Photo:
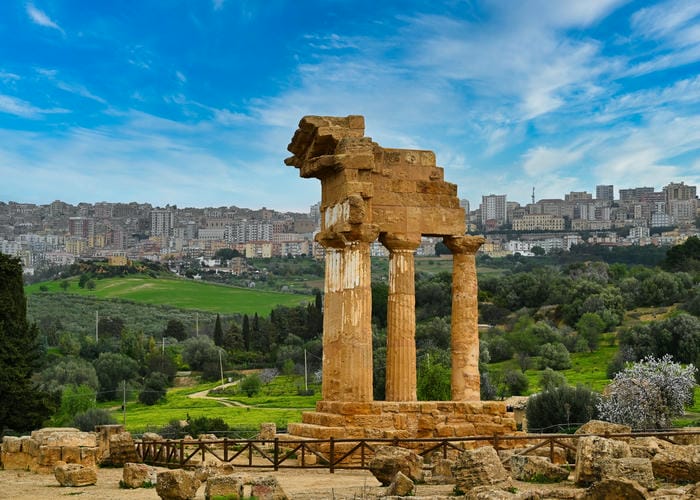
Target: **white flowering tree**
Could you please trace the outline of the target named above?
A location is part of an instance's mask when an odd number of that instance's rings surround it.
[[[663,429],[671,427],[672,419],[683,415],[685,406],[693,402],[696,369],[692,364],[685,367],[674,361],[671,355],[667,354],[659,359],[649,356],[617,373],[613,381],[606,390],[598,406],[600,418],[607,421],[629,425],[636,430]]]

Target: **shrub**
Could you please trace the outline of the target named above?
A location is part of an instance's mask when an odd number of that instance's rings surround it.
[[[260,391],[262,384],[260,377],[254,373],[243,379],[240,383],[240,387],[241,391],[249,397],[252,397]]]
[[[165,374],[158,372],[152,372],[145,380],[143,389],[139,394],[138,398],[141,403],[148,405],[153,405],[163,398],[167,391],[168,380]]]
[[[576,387],[562,385],[531,396],[528,400],[526,414],[529,432],[560,432],[561,428],[568,428],[582,424],[596,417],[597,413],[597,404],[600,396],[589,388],[580,385]]]
[[[692,404],[696,369],[692,364],[685,367],[672,361],[672,357],[667,354],[659,359],[649,356],[617,373],[607,392],[598,405],[598,409],[602,418],[611,422],[629,425],[634,429],[662,429],[670,427],[672,418],[683,415],[685,405]]]
[[[115,424],[117,423],[113,416],[105,409],[93,408],[78,414],[73,419],[72,426],[77,428],[85,432],[90,432],[94,431],[97,425],[104,425]]]
[[[569,353],[564,344],[559,342],[555,343],[549,343],[545,344],[540,347],[540,369],[550,368],[554,370],[564,370],[571,367],[571,363]]]
[[[504,376],[504,382],[508,391],[509,395],[521,395],[526,392],[529,386],[529,382],[526,376],[522,373],[515,370],[507,370]]]

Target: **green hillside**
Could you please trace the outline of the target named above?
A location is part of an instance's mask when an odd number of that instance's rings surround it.
[[[64,291],[60,286],[61,281],[54,281],[34,284],[26,287],[25,293],[30,296],[43,290],[49,293],[72,294],[100,299],[118,299],[156,305],[163,305],[183,309],[192,309],[223,314],[251,314],[267,315],[276,305],[295,306],[312,300],[309,296],[296,294],[261,291],[233,287],[177,278],[163,277],[154,278],[144,275],[99,279],[94,280],[95,289],[79,288],[77,277],[67,280],[70,286]]]

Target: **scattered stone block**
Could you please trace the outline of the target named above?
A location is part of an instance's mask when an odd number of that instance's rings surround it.
[[[576,430],[575,434],[579,435],[582,434],[593,434],[604,437],[608,434],[630,434],[632,431],[631,427],[623,424],[617,424],[599,420],[591,420]],[[629,442],[629,437],[621,438],[612,438]]]
[[[233,499],[244,499],[244,487],[245,481],[241,476],[227,475],[211,475],[206,482],[205,495],[206,500],[219,496]]]
[[[399,470],[395,475],[386,492],[386,496],[397,496],[401,497],[410,496],[414,496],[415,492],[415,485],[413,481],[401,472]]]
[[[603,479],[612,479],[616,478],[629,479],[636,481],[643,487],[649,490],[656,489],[655,479],[652,467],[651,460],[645,458],[625,457],[627,458],[612,459],[603,464],[601,469]]]
[[[466,492],[478,486],[488,486],[506,482],[511,479],[501,462],[495,449],[491,446],[487,446],[465,451],[459,455],[454,467],[454,475],[457,489],[461,491]]]
[[[125,463],[123,469],[123,474],[122,485],[126,488],[136,488],[149,487],[155,485],[157,481],[157,472],[154,467],[140,463]]]
[[[80,487],[93,485],[97,483],[97,478],[96,469],[89,467],[84,467],[79,464],[67,464],[64,462],[58,461],[54,468],[54,475],[61,486],[68,487]]]
[[[532,482],[543,482],[547,483],[560,482],[566,480],[570,474],[568,470],[551,463],[548,459],[539,456],[517,455],[513,455],[510,459],[511,473],[514,478],[521,481]]]
[[[275,477],[271,476],[262,476],[251,479],[250,483],[251,485],[251,496],[258,500],[288,500],[288,497],[277,481]]]
[[[577,485],[588,485],[601,479],[602,475],[602,469],[607,461],[616,458],[621,458],[630,457],[631,453],[629,445],[625,442],[596,436],[581,437],[578,443],[576,459],[576,467],[574,473],[574,480]]]
[[[700,481],[700,445],[673,445],[656,453],[652,460],[652,466],[655,477],[674,483],[689,482],[696,482]]]
[[[439,458],[434,458],[431,479],[430,483],[437,484],[454,484],[455,482],[453,471],[455,464],[455,460]]]
[[[164,500],[190,500],[195,498],[197,490],[202,483],[195,478],[193,474],[187,472],[181,469],[160,472],[157,474],[156,491],[159,497]]]
[[[622,478],[610,478],[595,483],[588,489],[583,497],[584,500],[643,500],[648,498],[648,492],[640,485],[636,481]]]
[[[111,465],[118,466],[123,466],[125,463],[138,461],[134,440],[129,432],[120,432],[120,433],[109,436],[109,455],[103,460]]]
[[[267,441],[274,440],[276,436],[276,424],[273,422],[265,422],[260,424],[260,439]]]
[[[412,451],[404,448],[391,446],[386,446],[377,449],[376,455],[368,464],[369,468],[372,473],[383,486],[388,486],[392,481],[397,472],[401,472],[412,480],[418,482],[423,482],[423,458],[419,455]]]

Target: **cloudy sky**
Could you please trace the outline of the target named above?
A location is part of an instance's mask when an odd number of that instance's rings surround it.
[[[0,2],[0,201],[53,202],[140,201],[156,205],[265,207],[304,212],[321,197],[319,181],[299,178],[297,170],[283,165],[288,143],[302,115],[362,115],[366,117],[366,134],[383,146],[434,150],[447,180],[459,185],[459,195],[476,207],[485,193],[507,194],[510,201],[528,202],[534,186],[537,198],[560,198],[572,189],[594,192],[596,184],[615,184],[615,189],[639,186],[661,187],[671,181],[700,184],[700,2],[696,0],[642,1],[600,0],[123,0],[116,2],[83,0],[8,0]]]

